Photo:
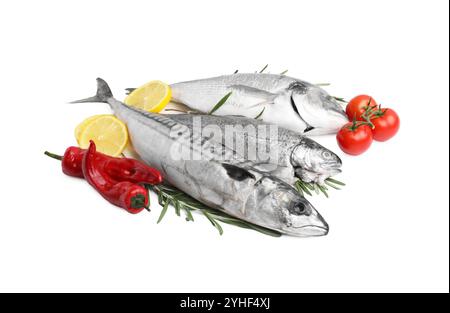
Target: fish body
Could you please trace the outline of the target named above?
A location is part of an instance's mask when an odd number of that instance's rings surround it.
[[[161,171],[166,181],[204,204],[251,223],[294,236],[319,236],[328,234],[328,225],[312,205],[293,188],[286,183],[265,173],[250,167],[239,167],[230,163],[217,160],[216,152],[220,147],[216,142],[203,138],[189,138],[185,132],[187,128],[170,117],[146,112],[129,106],[115,99],[105,81],[98,79],[98,88],[96,96],[75,102],[105,102],[109,104],[115,115],[127,125],[131,141],[135,150],[144,161]],[[193,157],[187,158],[180,157],[184,150],[195,155],[197,147],[202,147],[209,151],[198,158]],[[228,159],[240,158],[227,148],[222,152],[229,155]],[[193,141],[198,141],[198,145],[189,145]]]
[[[342,126],[348,122],[348,118],[339,103],[323,89],[310,83],[294,78],[282,75],[258,73],[252,74],[237,74],[177,83],[171,85],[173,101],[185,104],[189,107],[200,112],[207,113],[227,94],[232,93],[224,105],[214,112],[215,115],[240,115],[251,118],[261,115],[264,121],[304,134],[313,135],[318,135],[336,133]]]
[[[212,137],[217,143],[225,145],[239,153],[243,159],[251,161],[253,167],[266,171],[290,184],[294,184],[298,178],[307,183],[314,182],[323,185],[325,180],[341,172],[342,161],[336,154],[316,142],[310,138],[293,131],[257,120],[238,116],[226,116],[179,114],[170,115],[170,118],[189,128],[190,132],[194,134],[194,128],[201,125],[202,131],[210,126],[218,127],[221,131],[219,135],[232,133],[232,140],[227,140],[224,136]],[[267,153],[261,153],[260,149],[272,151],[269,159]],[[270,126],[276,126],[275,134]]]

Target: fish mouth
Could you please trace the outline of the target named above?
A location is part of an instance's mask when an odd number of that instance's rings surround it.
[[[342,172],[341,167],[342,169],[342,160],[338,157],[336,155],[337,160],[330,161],[321,163],[320,167],[324,172],[321,174],[328,174],[329,176],[333,176],[338,174]]]
[[[325,174],[329,176],[330,177],[334,176],[341,173],[343,171],[339,168],[333,167],[330,168],[327,167],[323,168],[325,172],[323,173],[319,173],[317,174],[323,175]]]
[[[306,226],[297,227],[293,227],[294,230],[295,228],[296,236],[301,237],[315,237],[326,236],[329,232],[329,227],[326,225],[322,226],[312,225],[304,225]]]
[[[310,222],[305,224],[301,226],[292,226],[290,233],[297,237],[317,237],[326,236],[329,232],[329,226],[325,219],[321,216],[319,212],[312,208],[312,210],[314,217]]]
[[[341,169],[337,168],[321,168],[321,170],[308,170],[301,167],[295,167],[294,169],[295,175],[299,180],[300,179],[305,182],[316,182],[321,181],[334,176],[341,173],[342,171]]]

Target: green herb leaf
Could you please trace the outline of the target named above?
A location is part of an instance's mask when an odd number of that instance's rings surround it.
[[[303,189],[297,184],[295,184],[295,186],[297,190],[297,191],[303,198],[304,194]]]
[[[181,215],[181,210],[179,202],[175,201],[174,204],[176,215],[179,216]]]
[[[165,215],[168,209],[169,203],[171,201],[166,200],[164,204],[163,208],[157,222],[158,225],[161,222]]]
[[[186,215],[186,221],[194,221],[193,215],[191,213],[190,209],[185,208],[183,207],[184,210]]]
[[[214,227],[216,227],[219,232],[220,236],[221,235],[223,234],[223,230],[219,223],[212,218],[207,212],[208,211],[203,210],[202,212],[205,216],[211,223]]]
[[[304,186],[306,186],[309,190],[314,191],[315,189],[313,185],[313,183],[307,183],[303,182]]]
[[[289,70],[284,70],[284,71],[279,74],[281,75],[285,75],[288,71]]]
[[[337,190],[341,190],[342,189],[334,185],[327,180],[325,180],[325,184],[330,187]]]
[[[162,194],[159,194],[158,197],[158,203],[162,206],[164,206],[164,202],[165,202]]]
[[[324,186],[322,186],[318,184],[317,185],[319,189],[326,197],[327,198],[329,198],[329,196]]]
[[[266,235],[277,237],[281,236],[281,233],[247,222],[231,216],[221,211],[209,207],[201,203],[184,193],[174,187],[166,185],[159,185],[155,186],[149,185],[145,185],[158,194],[158,199],[162,199],[160,204],[164,206],[177,203],[185,211],[187,220],[193,221],[194,219],[191,213],[193,211],[200,211],[204,214],[206,212],[207,217],[213,218],[214,225],[219,231],[219,233],[223,233],[223,230],[219,224],[218,221],[243,228],[254,230]],[[163,219],[161,218],[166,214],[167,208],[163,209],[159,221]]]
[[[296,183],[297,188],[299,188],[305,193],[310,196],[312,196],[311,192],[308,189],[302,181],[298,180]]]
[[[263,110],[254,118],[257,120],[262,116],[266,108],[264,106]]]
[[[224,105],[230,96],[231,96],[232,92],[230,92],[224,96],[213,108],[209,113],[209,115],[211,115],[215,112],[221,107],[222,107],[223,103]]]
[[[321,194],[320,193],[320,189],[318,188],[318,184],[312,184],[313,187],[315,192],[316,192],[317,195]]]
[[[336,101],[344,103],[348,103],[347,102],[344,98],[338,97],[333,97]]]
[[[331,178],[327,178],[326,181],[342,186],[346,186],[346,184],[330,177]]]
[[[267,63],[260,71],[259,73],[262,73],[267,69],[268,65]]]
[[[308,183],[298,180],[295,184],[296,189],[302,194],[304,193],[310,196],[313,196],[312,191],[316,193],[318,196],[321,192],[322,193],[329,199],[329,195],[327,186],[337,190],[342,190],[338,187],[336,186],[331,182],[334,181],[338,182],[343,185],[341,186],[345,185],[344,183],[337,181],[333,179],[330,178],[325,180],[325,185],[318,185],[320,184],[314,182]]]

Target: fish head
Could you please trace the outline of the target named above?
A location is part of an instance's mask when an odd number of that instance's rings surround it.
[[[329,229],[328,225],[322,217],[310,203],[293,188],[285,183],[271,177],[266,176],[260,179],[256,184],[256,212],[258,219],[263,219],[264,225],[268,225],[274,229],[278,229],[287,234],[300,237],[323,236],[328,234]]]
[[[303,137],[300,142],[293,148],[290,161],[295,170],[296,176],[305,182],[316,182],[322,184],[325,179],[341,173],[342,162],[338,155],[309,138]]]
[[[292,102],[298,114],[305,122],[309,127],[303,131],[313,135],[337,133],[342,126],[348,123],[348,118],[344,110],[335,98],[330,95],[323,89],[315,85],[298,83],[290,87]]]

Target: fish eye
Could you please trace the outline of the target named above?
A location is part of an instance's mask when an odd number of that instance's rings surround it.
[[[327,151],[324,151],[322,154],[325,159],[331,159],[332,157],[331,153]]]
[[[305,204],[301,202],[295,204],[291,213],[295,215],[303,215],[307,213],[307,208]]]

